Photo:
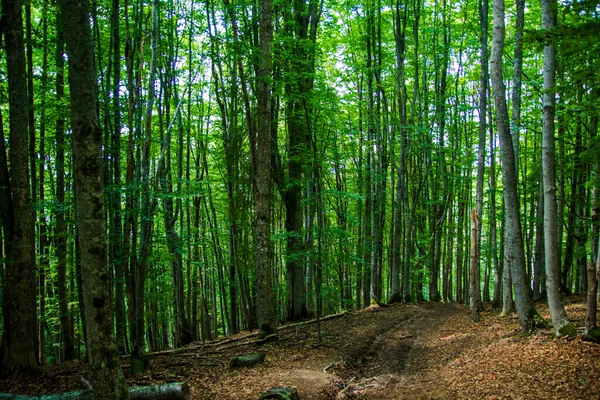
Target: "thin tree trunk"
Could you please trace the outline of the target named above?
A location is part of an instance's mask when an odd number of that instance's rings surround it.
[[[152,52],[150,68],[150,75],[148,85],[147,106],[145,116],[145,137],[143,143],[143,150],[141,170],[142,195],[141,204],[141,228],[139,244],[139,253],[134,274],[134,327],[132,361],[136,359],[144,359],[145,347],[145,325],[144,310],[145,296],[144,291],[153,232],[154,216],[157,200],[153,198],[150,189],[150,157],[152,138],[152,119],[155,97],[155,85],[157,70],[158,46],[158,10],[159,4],[158,0],[152,0],[152,23],[151,46]],[[135,374],[144,372],[142,367],[142,371],[136,370]],[[147,364],[143,362],[135,364],[142,365]]]
[[[44,0],[42,12],[43,52],[41,86],[40,123],[40,136],[39,141],[40,145],[39,184],[40,213],[38,246],[40,257],[40,267],[38,285],[39,293],[40,297],[39,302],[39,357],[41,366],[46,366],[46,333],[48,326],[46,319],[46,281],[47,271],[49,267],[49,244],[47,232],[47,224],[45,208],[45,181],[46,159],[45,139],[46,123],[46,99],[48,87],[48,31],[47,8],[47,2]]]
[[[471,210],[470,216],[471,226],[471,244],[470,267],[470,301],[471,317],[474,322],[480,322],[479,309],[478,305],[481,301],[480,296],[480,291],[476,277],[478,270],[478,262],[480,255],[480,244],[477,243],[477,237],[481,235],[478,231],[480,224],[479,220],[480,218],[476,210]]]
[[[124,296],[124,268],[123,259],[129,256],[123,252],[121,245],[123,241],[120,192],[121,178],[120,152],[121,125],[120,98],[120,34],[119,0],[112,0],[111,19],[111,31],[113,46],[112,52],[113,66],[112,108],[113,118],[111,141],[112,182],[115,186],[110,197],[112,210],[111,227],[111,246],[114,259],[112,263],[115,269],[115,314],[117,346],[120,354],[124,354],[126,349],[126,325]]]
[[[476,241],[471,246],[475,251],[477,256],[474,260],[471,254],[471,270],[476,270],[470,274],[471,288],[470,294],[471,300],[471,308],[475,307],[479,311],[483,310],[483,305],[480,294],[480,264],[481,238],[483,211],[483,189],[485,177],[485,170],[486,136],[487,132],[486,125],[489,74],[488,69],[488,25],[489,5],[488,0],[478,0],[480,24],[481,67],[482,71],[480,79],[479,98],[479,130],[478,161],[476,191],[476,212],[474,217],[472,212],[470,218],[477,223],[476,236],[471,235],[471,239]],[[477,293],[474,292],[474,288],[477,288]]]

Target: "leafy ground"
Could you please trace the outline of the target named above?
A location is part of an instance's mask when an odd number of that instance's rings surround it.
[[[464,306],[440,303],[420,303],[385,307],[371,307],[364,311],[345,314],[322,322],[323,336],[319,345],[314,322],[292,325],[279,330],[279,341],[255,346],[255,336],[247,334],[209,343],[196,343],[184,349],[151,355],[151,365],[146,375],[137,378],[127,377],[129,385],[184,381],[190,385],[192,399],[257,399],[260,393],[273,386],[295,386],[301,399],[585,399],[600,398],[600,346],[577,339],[552,340],[550,329],[537,331],[527,336],[520,335],[516,317],[499,318],[497,310],[485,312],[481,323],[471,323],[468,310]],[[17,377],[0,382],[0,392],[16,392],[26,394],[58,393],[82,388],[78,376],[87,374],[85,366],[76,361],[59,366],[44,368],[38,377]],[[267,353],[265,364],[249,368],[229,369],[229,361],[236,356],[259,351]],[[584,322],[585,310],[583,298],[573,299],[566,305],[568,314],[581,333]],[[549,321],[547,306],[538,304],[539,312]],[[128,361],[124,358],[123,366],[127,375]]]

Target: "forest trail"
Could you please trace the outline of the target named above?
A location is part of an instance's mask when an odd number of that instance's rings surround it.
[[[279,340],[256,346],[254,337],[246,333],[214,342],[196,343],[186,348],[151,355],[151,363],[146,375],[137,378],[127,377],[128,383],[141,385],[168,382],[188,382],[192,399],[257,399],[261,393],[274,386],[295,386],[301,399],[541,399],[597,399],[600,389],[600,346],[584,342],[579,338],[569,341],[563,339],[552,341],[550,328],[522,337],[515,317],[499,318],[497,310],[483,313],[483,321],[475,324],[470,321],[468,309],[461,305],[442,303],[419,303],[384,307],[374,306],[362,311],[348,313],[322,322],[322,343],[318,343],[315,323],[292,324],[278,331]],[[47,367],[37,379],[14,378],[0,383],[0,391],[33,394],[65,392],[79,388],[79,375],[86,375],[84,366],[76,361],[55,367]],[[237,355],[259,352],[267,353],[264,364],[247,368],[229,369],[229,361]],[[565,305],[573,321],[581,329],[585,312],[582,298]],[[547,306],[537,305],[541,314],[548,319]],[[128,376],[128,363],[124,357],[123,369]]]

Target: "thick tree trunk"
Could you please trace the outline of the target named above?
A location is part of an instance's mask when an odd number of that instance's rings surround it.
[[[90,40],[88,4],[87,0],[63,0],[63,12],[65,20],[65,40],[69,57],[69,77],[71,100],[71,116],[73,131],[73,151],[75,184],[77,188],[76,200],[77,228],[82,269],[84,303],[86,316],[89,357],[96,396],[99,399],[127,399],[128,397],[117,351],[113,330],[112,300],[110,294],[110,284],[106,253],[107,243],[104,215],[104,199],[102,174],[101,147],[102,134],[96,112],[95,79],[93,60],[93,51]]]
[[[37,369],[36,348],[37,333],[36,324],[36,266],[33,247],[34,226],[32,216],[32,205],[30,192],[28,148],[27,143],[28,113],[28,105],[23,34],[22,5],[21,0],[2,0],[2,6],[6,54],[6,64],[8,79],[8,92],[10,125],[9,152],[12,205],[7,220],[13,220],[13,227],[9,232],[5,232],[5,242],[7,246],[5,265],[5,283],[3,308],[4,318],[4,337],[7,351],[3,363],[3,372],[28,371]]]
[[[559,243],[557,233],[557,222],[555,168],[555,129],[554,125],[555,107],[555,45],[549,42],[544,49],[544,67],[543,78],[544,82],[542,126],[543,130],[542,151],[544,201],[544,225],[546,284],[549,308],[551,315],[555,336],[572,335],[574,330],[569,321],[561,301],[560,288],[560,261],[557,247]],[[553,31],[556,25],[555,18],[556,0],[542,0],[542,28],[547,31]]]
[[[259,48],[259,66],[257,78],[258,118],[258,133],[256,154],[257,158],[255,176],[254,194],[255,206],[254,216],[255,240],[255,256],[258,320],[260,336],[264,337],[275,333],[276,323],[275,301],[273,297],[272,254],[270,239],[270,213],[272,193],[271,156],[271,124],[272,120],[271,109],[271,79],[273,28],[273,12],[271,0],[259,0],[260,27]]]
[[[517,190],[517,180],[513,147],[510,133],[509,120],[505,96],[505,90],[502,72],[502,58],[505,35],[504,12],[504,0],[493,0],[493,19],[494,23],[492,52],[491,57],[491,72],[494,97],[496,108],[496,121],[501,143],[503,168],[502,173],[504,191],[505,221],[505,266],[507,262],[511,267],[516,306],[520,324],[524,330],[531,330],[535,325],[536,311],[532,304],[525,266],[523,238],[519,210],[519,200]]]

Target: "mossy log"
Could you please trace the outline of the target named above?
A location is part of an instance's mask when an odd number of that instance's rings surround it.
[[[229,365],[230,369],[238,368],[243,367],[250,367],[258,364],[262,364],[265,359],[265,353],[255,353],[247,355],[239,356],[231,360]]]
[[[167,384],[144,386],[133,386],[128,388],[129,394],[131,400],[190,400],[189,386],[185,383],[169,383]],[[91,390],[82,390],[58,394],[36,396],[32,396],[8,393],[0,393],[0,400],[91,400],[95,400],[95,393]]]
[[[288,387],[273,387],[266,392],[260,395],[259,400],[275,399],[276,400],[299,400],[299,397],[296,388]]]
[[[588,329],[582,337],[582,340],[592,342],[598,344],[600,344],[600,328],[596,326],[593,327]]]

